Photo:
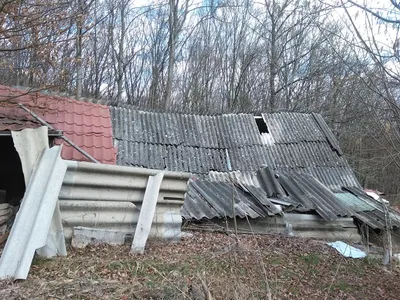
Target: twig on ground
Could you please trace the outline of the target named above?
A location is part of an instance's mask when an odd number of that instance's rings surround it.
[[[201,283],[204,290],[205,296],[206,294],[206,299],[209,300],[213,300],[213,298],[209,289],[203,278],[199,275],[201,274],[197,274],[198,277]]]
[[[184,297],[188,299],[190,299],[189,295],[170,280],[158,270],[153,266],[149,265],[147,265],[151,268],[167,281],[175,288],[180,292],[181,292]]]

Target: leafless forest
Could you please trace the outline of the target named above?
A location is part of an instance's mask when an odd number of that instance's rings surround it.
[[[0,0],[0,84],[43,89],[76,97],[102,98],[114,105],[133,105],[139,108],[207,114],[237,112],[312,111],[321,113],[339,138],[342,147],[362,184],[386,192],[390,200],[400,200],[400,63],[400,42],[399,38],[400,4],[397,0],[376,1],[282,0],[157,0],[150,1],[122,0]]]

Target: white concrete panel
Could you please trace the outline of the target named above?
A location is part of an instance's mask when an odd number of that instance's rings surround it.
[[[14,145],[18,153],[20,158],[26,186],[28,185],[30,177],[32,173],[34,166],[43,150],[49,148],[48,139],[48,128],[45,126],[34,129],[28,128],[21,131],[12,131],[11,134],[13,139]]]
[[[53,216],[57,217],[57,212],[55,213],[57,205],[58,197],[66,170],[66,166],[64,162],[60,157],[61,147],[58,146],[44,151],[35,167],[28,185],[22,202],[0,260],[0,278],[5,278],[26,279],[29,271],[32,260],[36,250],[45,246],[49,239],[48,235],[52,224]],[[66,253],[64,239],[62,238],[55,242],[58,254],[62,255]],[[55,238],[60,237],[60,233],[55,232]]]
[[[164,177],[164,172],[160,172],[160,173],[154,176],[149,177],[142,205],[141,210],[135,232],[134,238],[131,249],[131,253],[139,253],[143,254],[147,240],[149,236],[155,212],[160,189],[162,181]]]

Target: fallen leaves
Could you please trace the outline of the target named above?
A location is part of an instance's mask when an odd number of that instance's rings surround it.
[[[223,234],[196,232],[192,239],[184,239],[180,244],[154,240],[149,242],[145,255],[129,255],[129,245],[116,247],[106,246],[99,246],[82,249],[69,249],[68,256],[50,260],[35,259],[28,280],[19,282],[0,281],[0,299],[65,299],[69,298],[88,299],[187,299],[196,294],[215,299],[256,299],[265,298],[269,288],[273,299],[395,299],[400,292],[398,285],[399,272],[386,272],[378,265],[362,260],[347,259],[341,256],[335,250],[317,240],[271,235],[267,236],[245,235],[237,237]],[[192,291],[203,291],[198,293]]]

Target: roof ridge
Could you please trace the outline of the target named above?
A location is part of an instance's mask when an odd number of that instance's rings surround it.
[[[199,116],[210,117],[227,116],[250,115],[256,117],[262,115],[276,115],[280,114],[303,115],[307,115],[311,116],[313,114],[310,112],[296,112],[290,111],[268,112],[255,113],[247,112],[237,112],[215,113],[195,113],[179,112],[164,110],[160,111],[155,109],[139,108],[129,105],[122,105],[118,106],[114,105],[109,105],[110,109],[120,110],[135,111],[141,113],[164,114],[176,115],[189,116]]]

